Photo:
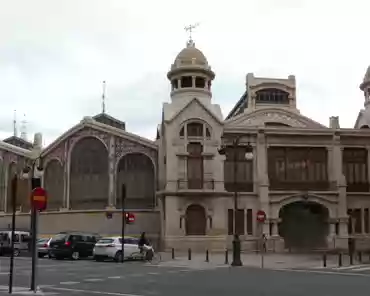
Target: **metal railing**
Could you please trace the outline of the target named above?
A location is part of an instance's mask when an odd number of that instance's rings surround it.
[[[208,190],[214,190],[215,188],[215,181],[212,179],[208,180],[200,179],[186,179],[188,180],[183,179],[179,179],[178,181],[177,179],[177,189],[179,190],[190,189],[197,190],[195,189]]]

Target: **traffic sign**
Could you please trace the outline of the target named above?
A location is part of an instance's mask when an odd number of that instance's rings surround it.
[[[135,215],[132,213],[126,213],[126,223],[130,224],[135,222]]]
[[[258,210],[257,213],[256,218],[257,216],[257,221],[262,223],[265,222],[266,218],[266,213],[262,210]]]
[[[31,195],[31,205],[37,210],[42,211],[46,209],[47,207],[47,193],[45,189],[41,187],[37,187],[33,189]]]

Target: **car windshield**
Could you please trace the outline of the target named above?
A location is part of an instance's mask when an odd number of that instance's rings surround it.
[[[44,238],[40,238],[39,240],[38,238],[38,243],[43,243],[48,241],[50,239],[46,238],[48,239]]]
[[[101,239],[97,242],[100,244],[109,244],[114,242],[114,239],[106,238],[102,238],[104,239]]]
[[[59,234],[55,236],[52,238],[52,241],[65,241],[67,237],[67,235],[65,234]]]

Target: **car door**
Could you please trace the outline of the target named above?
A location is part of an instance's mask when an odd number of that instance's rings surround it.
[[[71,245],[73,250],[73,252],[79,252],[79,253],[81,257],[85,256],[85,252],[86,252],[84,247],[84,243],[82,235],[76,235],[74,234],[70,236]]]

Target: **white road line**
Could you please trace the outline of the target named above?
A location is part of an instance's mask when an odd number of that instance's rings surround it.
[[[112,276],[108,277],[108,279],[119,279],[124,277],[121,276]]]
[[[370,274],[352,273],[347,272],[329,271],[318,270],[314,270],[306,269],[308,270],[298,269],[285,269],[271,268],[270,270],[278,271],[291,272],[306,273],[310,273],[326,275],[351,276],[357,276],[366,277],[370,277]]]
[[[65,282],[61,282],[58,284],[67,285],[79,284],[81,282],[67,281]]]
[[[97,278],[93,278],[91,279],[86,279],[83,281],[90,282],[100,282],[105,280]]]
[[[370,266],[365,266],[367,267],[363,267],[357,268],[357,267],[352,270],[354,271],[365,271],[370,270]]]
[[[345,266],[333,268],[336,270],[348,270],[356,268],[366,267],[369,265],[353,265],[349,266]]]
[[[108,295],[117,296],[145,296],[143,295],[137,294],[119,293],[111,292],[99,291],[91,290],[73,289],[63,288],[55,287],[51,287],[53,288],[48,288],[51,290],[71,292],[85,293],[88,294]]]

